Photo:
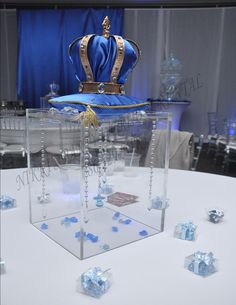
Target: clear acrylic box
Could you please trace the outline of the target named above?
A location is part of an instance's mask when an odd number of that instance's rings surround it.
[[[97,114],[98,126],[85,126],[83,120],[76,115],[52,109],[27,109],[27,146],[28,170],[32,172],[32,178],[29,184],[30,216],[31,223],[43,233],[77,257],[83,259],[142,239],[164,231],[165,214],[167,198],[167,184],[169,160],[169,147],[171,120],[171,115],[167,113],[139,113],[108,115]],[[163,203],[159,208],[152,203],[157,199]],[[158,159],[158,167],[153,166]]]

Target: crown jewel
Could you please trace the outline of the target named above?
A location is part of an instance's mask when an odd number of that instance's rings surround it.
[[[118,94],[124,94],[124,88],[123,84],[126,82],[128,75],[132,70],[136,64],[140,56],[140,52],[136,43],[130,40],[124,39],[120,36],[116,35],[110,35],[110,22],[107,15],[104,19],[102,24],[103,28],[103,35],[101,36],[93,34],[83,36],[74,40],[69,47],[69,55],[76,71],[76,76],[79,82],[79,92],[82,93]]]

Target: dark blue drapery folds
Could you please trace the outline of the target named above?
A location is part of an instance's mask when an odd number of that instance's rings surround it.
[[[102,22],[105,16],[108,15],[111,23],[111,34],[123,35],[123,9],[94,9],[90,8],[86,9],[23,10],[19,10],[18,15],[18,35],[19,39],[18,48],[18,97],[24,100],[27,107],[40,107],[40,97],[46,95],[49,91],[49,85],[53,80],[60,85],[60,95],[70,94],[78,92],[78,82],[75,76],[75,71],[68,57],[68,46],[75,38],[89,34],[102,34]]]

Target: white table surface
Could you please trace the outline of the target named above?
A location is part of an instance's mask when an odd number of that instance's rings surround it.
[[[25,169],[16,170],[1,170],[1,193],[17,198],[17,208],[1,212],[1,255],[6,264],[6,274],[1,275],[1,305],[85,305],[89,304],[118,305],[175,305],[212,305],[236,305],[236,257],[236,179],[217,175],[175,170],[170,170],[168,195],[171,206],[167,209],[165,232],[82,261],[72,255],[39,231],[29,223],[29,215],[27,191],[27,185],[19,189],[17,182],[17,174],[22,174]],[[111,268],[114,279],[113,285],[108,292],[99,299],[93,298],[76,292],[76,280],[82,272],[93,266],[99,266],[103,269]],[[198,276],[183,268],[184,258],[197,250],[206,251],[212,251],[219,262],[219,271],[206,279]],[[195,242],[184,241],[173,238],[173,230],[176,223],[191,219],[198,227],[198,236]],[[206,221],[206,210],[213,207],[219,207],[225,210],[225,217],[223,223],[215,224]]]

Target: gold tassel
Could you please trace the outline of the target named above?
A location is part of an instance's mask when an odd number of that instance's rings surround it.
[[[86,111],[82,112],[74,117],[75,120],[82,120],[82,123],[83,127],[89,127],[91,126],[98,127],[99,123],[98,119],[97,118],[96,113],[92,110],[90,106],[88,104]]]

